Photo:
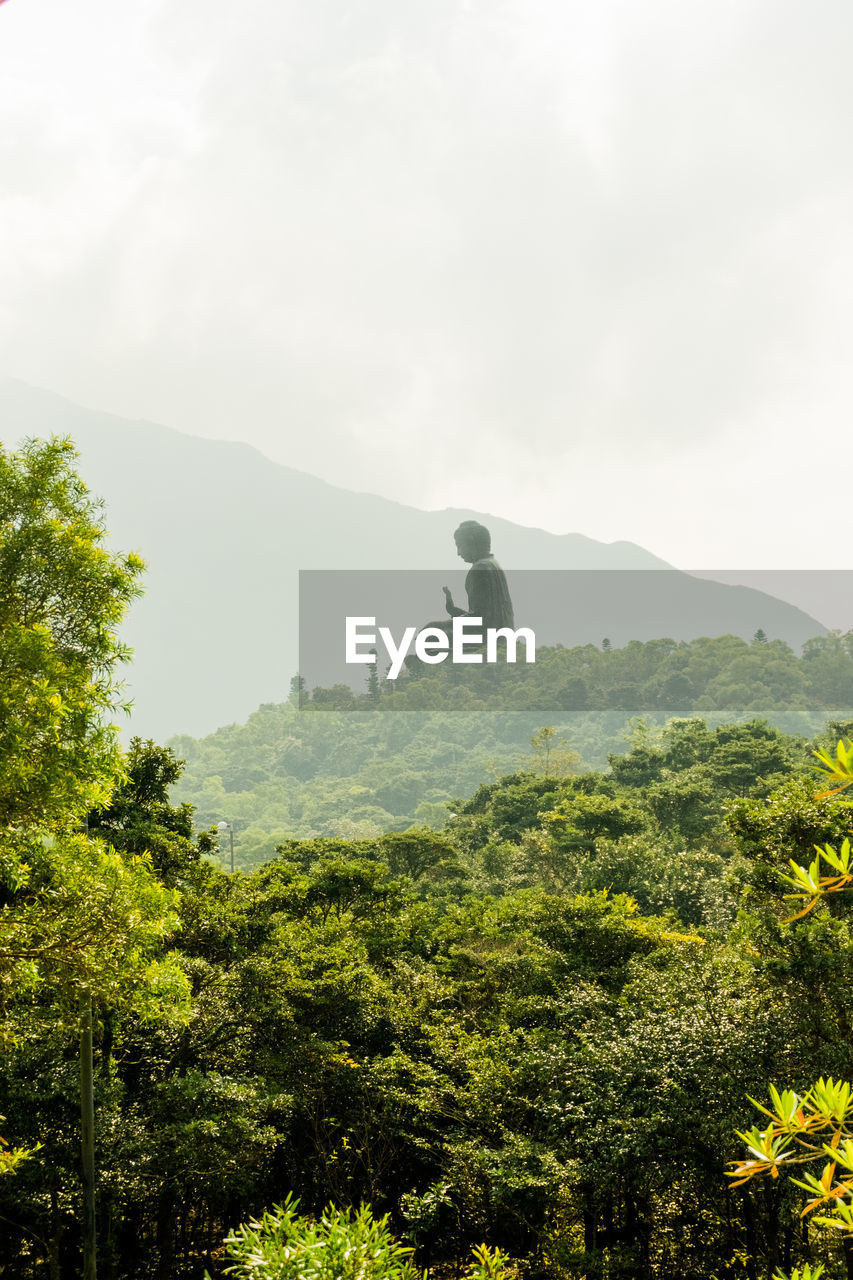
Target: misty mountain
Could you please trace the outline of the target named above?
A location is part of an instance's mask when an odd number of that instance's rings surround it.
[[[550,571],[545,627],[539,643],[599,643],[605,634],[614,645],[664,634],[676,639],[731,633],[749,638],[758,628],[795,646],[826,629],[803,611],[761,592],[678,575],[684,595],[671,597],[659,617],[653,609],[642,621],[623,602],[642,591],[630,570],[667,570],[666,563],[630,542],[602,543],[575,533],[558,536],[482,513],[460,510],[420,511],[372,494],[351,492],[273,462],[248,445],[192,437],[154,423],[127,420],[83,408],[60,397],[11,380],[0,383],[0,430],[7,445],[25,436],[71,435],[79,448],[81,472],[92,491],[104,498],[111,545],[141,553],[148,566],[145,597],[133,606],[122,635],[136,652],[127,680],[134,703],[131,731],[162,739],[178,731],[199,735],[221,724],[244,719],[258,704],[284,700],[298,663],[298,570],[438,570],[464,604],[464,568],[455,556],[452,531],[462,519],[479,518],[491,528],[494,553],[507,571]],[[614,578],[634,585],[609,596],[608,613],[602,620],[553,598],[560,592],[558,571],[624,571]],[[443,612],[431,586],[414,623],[422,623]],[[530,595],[532,578],[525,576],[518,589]]]

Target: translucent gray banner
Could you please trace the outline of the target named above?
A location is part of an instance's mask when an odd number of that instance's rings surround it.
[[[358,703],[369,697],[377,706],[402,693],[413,706],[428,688],[433,707],[449,710],[472,702],[526,710],[538,705],[568,711],[621,710],[627,713],[717,711],[723,701],[744,712],[788,708],[833,712],[853,705],[853,651],[851,637],[832,631],[795,601],[811,599],[822,614],[838,612],[851,585],[849,574],[755,573],[762,587],[671,570],[605,571],[515,571],[504,578],[512,605],[490,619],[471,615],[472,606],[487,614],[493,598],[467,571],[305,571],[300,574],[299,672],[302,701],[348,706],[347,688]]]

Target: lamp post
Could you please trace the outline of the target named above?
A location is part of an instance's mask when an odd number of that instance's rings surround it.
[[[234,860],[234,839],[233,826],[230,822],[220,821],[217,825],[217,829],[221,832],[228,828],[230,839],[230,868],[232,875],[235,869]]]

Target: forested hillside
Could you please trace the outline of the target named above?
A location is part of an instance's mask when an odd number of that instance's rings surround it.
[[[848,696],[850,637],[817,639],[798,658],[782,644],[732,640],[559,650],[498,680],[419,675],[394,691],[372,672],[365,693],[293,687],[293,701],[200,743],[134,741],[123,751],[109,719],[120,703],[118,623],[139,589],[140,558],[108,551],[99,508],[76,474],[71,446],[52,440],[0,458],[0,1274],[19,1280],[422,1280],[850,1280],[853,1275],[853,862],[850,843],[853,721],[835,717],[815,738],[812,723]],[[248,857],[250,830],[237,830],[240,864],[231,875],[208,827],[224,794],[230,806],[219,820],[238,826],[234,802],[251,788],[280,811]],[[176,750],[189,757],[189,786],[210,788],[208,811],[176,798],[183,766]],[[586,701],[577,724],[541,722],[560,698]],[[709,723],[712,708],[735,692],[740,722]],[[674,692],[684,713],[659,724],[625,714],[648,709],[659,718]],[[799,733],[769,722],[775,696]]]
[[[497,1274],[548,1278],[631,1277],[658,1280],[764,1277],[805,1257],[828,1262],[830,1277],[845,1276],[839,1233],[816,1225],[804,1236],[797,1188],[779,1183],[768,1196],[726,1186],[725,1169],[743,1150],[735,1129],[747,1130],[770,1081],[802,1086],[820,1075],[853,1075],[850,910],[822,907],[794,924],[783,878],[790,857],[808,863],[814,842],[842,842],[851,816],[844,797],[819,798],[808,744],[758,722],[709,730],[693,719],[638,739],[606,769],[575,777],[521,772],[481,786],[440,834],[419,828],[364,840],[287,841],[276,860],[249,875],[221,873],[189,838],[189,814],[166,801],[176,767],[169,751],[138,743],[112,805],[89,813],[89,833],[123,852],[149,849],[155,874],[181,897],[181,933],[169,941],[191,985],[188,1018],[154,1024],[102,994],[97,1003],[96,1064],[100,1247],[104,1274],[118,1278],[220,1276],[227,1229],[293,1193],[303,1214],[366,1202],[438,1277],[484,1242],[511,1259]],[[17,1045],[0,1072],[0,1101],[14,1144],[37,1149],[0,1187],[4,1251],[15,1276],[72,1275],[79,1245],[75,1044],[50,986],[16,996],[7,1020]]]
[[[808,641],[799,657],[785,643],[757,638],[750,643],[733,636],[682,642],[663,640],[617,647],[541,648],[535,664],[490,669],[435,667],[432,672],[392,683],[378,679],[358,694],[345,685],[300,692],[297,680],[290,703],[263,705],[243,726],[229,725],[199,742],[183,734],[170,744],[187,765],[175,797],[195,805],[198,824],[233,823],[237,862],[246,868],[273,856],[277,841],[288,836],[372,836],[418,823],[441,829],[453,800],[470,795],[482,781],[516,769],[540,769],[545,746],[530,743],[542,727],[552,728],[564,770],[606,769],[608,753],[627,750],[639,717],[659,726],[672,717],[702,716],[714,723],[763,716],[788,731],[811,735],[830,719],[853,718],[853,635],[832,635]]]

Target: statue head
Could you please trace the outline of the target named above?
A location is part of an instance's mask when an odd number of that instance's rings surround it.
[[[477,521],[468,520],[461,523],[454,533],[458,554],[465,561],[471,563],[490,554],[491,541],[488,529]]]

